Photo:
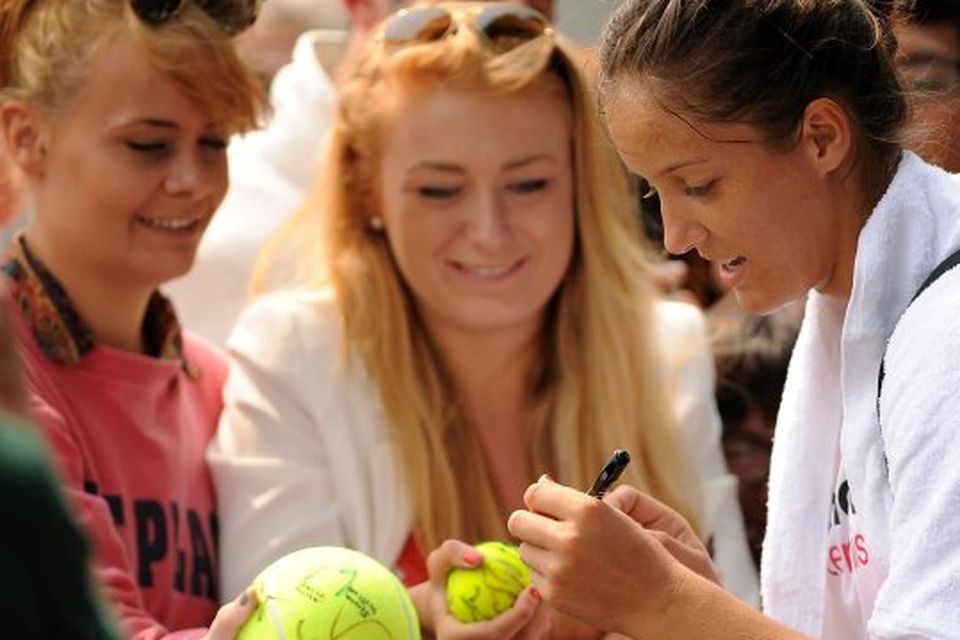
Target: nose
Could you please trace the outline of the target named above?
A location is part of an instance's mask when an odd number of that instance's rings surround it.
[[[226,169],[224,163],[212,158],[207,157],[202,149],[184,149],[177,154],[171,162],[164,185],[165,189],[171,196],[184,197],[198,200],[209,196],[219,188],[226,186]]]
[[[477,196],[470,205],[466,220],[466,231],[471,240],[482,247],[495,247],[509,237],[510,233],[509,214],[505,204],[495,191],[478,190]]]
[[[661,213],[664,232],[664,245],[669,254],[682,255],[699,246],[704,242],[708,234],[707,229],[698,222],[687,212],[680,207],[672,206],[661,199]]]

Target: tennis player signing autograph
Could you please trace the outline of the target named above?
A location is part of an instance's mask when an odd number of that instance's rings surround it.
[[[919,639],[960,638],[960,465],[960,269],[960,178],[927,164],[898,144],[908,107],[894,68],[888,14],[861,0],[626,0],[607,28],[601,53],[601,102],[610,134],[624,162],[657,190],[662,204],[667,248],[677,254],[693,249],[720,265],[720,274],[747,310],[764,313],[807,295],[806,314],[789,370],[774,443],[761,581],[765,618],[716,587],[702,569],[707,555],[679,514],[634,488],[620,486],[601,502],[546,479],[532,486],[508,524],[545,600],[562,612],[634,638],[723,640],[736,638]]]

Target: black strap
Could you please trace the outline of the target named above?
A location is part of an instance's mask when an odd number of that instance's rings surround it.
[[[907,308],[931,285],[944,274],[956,266],[960,265],[960,249],[958,249],[939,264],[928,276],[908,303]],[[880,420],[880,400],[885,373],[885,360],[886,348],[883,357],[881,361],[878,378],[876,406],[877,416],[880,427],[882,442],[882,423]],[[886,464],[886,455],[884,451],[884,460]]]

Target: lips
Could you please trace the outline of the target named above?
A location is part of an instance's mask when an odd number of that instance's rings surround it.
[[[456,270],[479,279],[492,280],[503,278],[511,274],[520,268],[525,261],[525,257],[513,261],[490,265],[480,265],[454,261],[450,263]]]
[[[173,231],[183,231],[193,229],[200,223],[200,219],[196,217],[170,218],[157,218],[138,215],[135,220],[148,227],[160,230]]]

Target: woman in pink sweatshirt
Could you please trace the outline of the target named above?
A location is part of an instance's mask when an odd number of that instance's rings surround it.
[[[213,490],[203,457],[220,411],[225,367],[217,351],[180,329],[174,310],[157,287],[189,270],[198,242],[227,189],[226,141],[232,133],[255,127],[264,102],[255,80],[237,58],[230,37],[252,22],[258,2],[236,3],[230,11],[216,14],[200,3],[134,0],[13,0],[0,8],[0,121],[9,157],[21,172],[35,212],[25,232],[14,241],[2,263],[15,311],[14,323],[32,397],[34,416],[45,434],[76,516],[93,544],[94,574],[119,616],[126,637],[203,637],[218,611],[217,523]],[[225,607],[209,638],[230,638],[249,612],[252,598],[244,596]]]

